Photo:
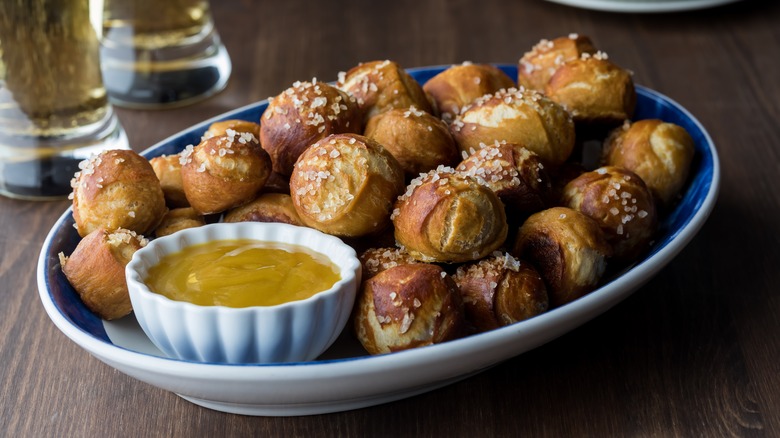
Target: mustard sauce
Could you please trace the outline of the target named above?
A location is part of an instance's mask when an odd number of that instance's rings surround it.
[[[271,306],[308,298],[319,292],[329,289],[340,279],[337,267],[324,255],[300,246],[266,242],[249,239],[215,241],[191,246],[162,258],[159,263],[150,269],[145,282],[152,291],[172,299],[207,306],[247,307],[252,306]]]

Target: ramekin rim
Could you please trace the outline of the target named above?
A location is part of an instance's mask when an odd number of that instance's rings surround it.
[[[339,238],[312,228],[281,223],[245,222],[231,223],[219,222],[182,230],[171,235],[160,237],[150,241],[146,246],[136,251],[130,261],[125,268],[125,275],[131,297],[135,294],[147,301],[151,300],[166,306],[180,306],[188,310],[207,311],[219,309],[224,312],[233,312],[238,314],[248,312],[271,312],[279,310],[283,310],[287,307],[297,307],[314,304],[318,301],[348,292],[353,287],[356,291],[359,272],[362,267],[355,250]],[[181,242],[183,236],[212,232],[215,228],[238,227],[244,228],[259,227],[288,228],[294,232],[308,233],[324,241],[331,241],[334,245],[342,250],[344,254],[338,254],[338,260],[330,254],[325,254],[314,249],[309,249],[324,255],[335,265],[339,268],[340,278],[328,289],[320,291],[305,299],[292,301],[270,306],[233,307],[218,305],[201,305],[185,301],[173,300],[151,290],[141,277],[140,269],[149,270],[148,254],[156,254],[154,249],[160,246],[162,242],[172,241],[176,239]],[[282,240],[271,240],[266,241],[288,244],[295,244]],[[177,245],[177,251],[193,244],[188,245]],[[203,243],[213,240],[220,240],[207,238]]]

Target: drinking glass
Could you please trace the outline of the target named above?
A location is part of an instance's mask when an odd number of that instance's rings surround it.
[[[90,14],[95,17],[95,2],[88,0],[1,0],[0,5],[0,194],[10,197],[28,199],[47,199],[64,197],[71,191],[70,180],[78,169],[79,162],[102,150],[128,147],[126,136],[108,101],[101,75],[99,60],[99,40]]]
[[[146,109],[186,105],[212,95],[225,87],[231,72],[231,61],[214,25],[208,1],[204,0],[105,0],[101,42],[101,65],[110,100],[117,106]]]

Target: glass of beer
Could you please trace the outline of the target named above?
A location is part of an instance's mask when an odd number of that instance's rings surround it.
[[[10,197],[28,199],[52,199],[65,197],[71,190],[70,181],[82,160],[104,149],[128,148],[127,138],[108,101],[101,75],[99,60],[99,42],[96,29],[90,17],[90,0],[1,0],[0,5],[0,194]]]
[[[145,109],[185,105],[205,98],[221,90],[226,86],[231,70],[230,58],[216,31],[207,0],[105,0],[101,44],[101,64],[105,83],[111,102],[118,106]]]

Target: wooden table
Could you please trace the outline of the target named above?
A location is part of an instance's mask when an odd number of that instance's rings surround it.
[[[68,202],[35,203],[0,198],[0,436],[230,436],[251,435],[308,436],[780,436],[780,140],[780,4],[745,1],[709,10],[669,14],[625,14],[580,10],[539,0],[507,2],[403,1],[380,5],[363,2],[286,2],[278,4],[234,0],[212,2],[217,25],[234,63],[229,88],[211,99],[182,109],[158,111],[117,110],[134,149],[139,151],[196,122],[280,92],[296,80],[334,80],[337,73],[365,60],[392,59],[407,67],[462,62],[514,62],[539,39],[577,32],[588,36],[616,62],[634,71],[636,82],[670,96],[695,114],[712,135],[721,157],[723,182],[718,204],[702,231],[667,268],[634,295],[595,320],[556,340],[459,383],[398,402],[336,414],[286,418],[247,417],[211,411],[129,377],[100,362],[65,337],[48,319],[38,297],[34,268],[43,239]]]

